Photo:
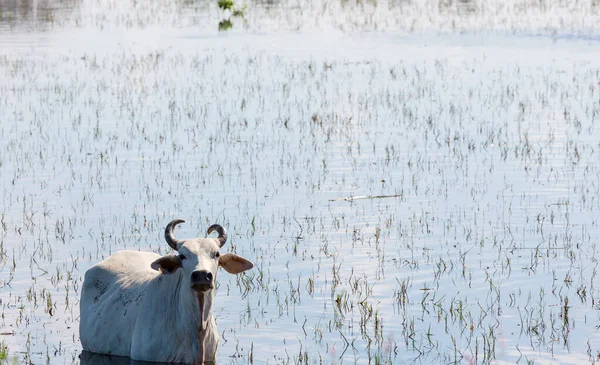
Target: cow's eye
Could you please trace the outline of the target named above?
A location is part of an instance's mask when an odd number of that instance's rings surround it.
[[[180,253],[179,258],[182,260],[186,259],[186,256],[182,254],[181,255]]]
[[[215,253],[215,258],[219,258],[220,257],[220,253],[218,252]]]

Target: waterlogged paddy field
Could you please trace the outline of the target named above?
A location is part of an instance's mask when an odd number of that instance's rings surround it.
[[[508,35],[485,32],[464,34],[348,33],[330,29],[320,32],[278,33],[234,32],[228,35],[188,28],[137,28],[116,16],[102,18],[108,30],[91,23],[84,27],[66,15],[54,23],[39,17],[43,12],[5,20],[0,43],[0,322],[1,363],[100,364],[106,359],[79,361],[79,292],[86,269],[119,249],[136,249],[167,253],[163,227],[175,217],[187,220],[176,232],[178,237],[202,236],[212,222],[226,226],[231,237],[225,248],[255,261],[256,269],[237,277],[220,272],[215,311],[221,337],[218,364],[297,364],[512,363],[567,364],[594,363],[600,360],[600,293],[597,282],[600,205],[600,45],[593,37]],[[87,20],[85,13],[65,6],[64,12]]]

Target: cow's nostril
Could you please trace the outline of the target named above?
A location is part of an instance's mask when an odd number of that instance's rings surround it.
[[[206,277],[208,281],[212,281],[213,276],[212,273],[208,272],[206,275]]]

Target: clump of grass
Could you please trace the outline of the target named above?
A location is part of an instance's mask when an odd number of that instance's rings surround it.
[[[232,9],[234,5],[232,0],[219,0],[218,3],[219,8],[223,10],[230,10]]]
[[[226,31],[232,29],[233,25],[233,24],[230,19],[223,19],[218,25],[218,30],[221,31]]]
[[[9,352],[8,347],[3,341],[1,344],[0,342],[0,362],[4,363],[5,362],[7,361]]]
[[[245,18],[245,14],[247,7],[246,3],[241,7],[236,7],[232,0],[218,0],[218,6],[221,10],[226,11],[230,11],[229,16],[221,20],[218,25],[218,31],[226,31],[232,29],[233,25],[232,18],[241,18],[245,25],[246,21]]]

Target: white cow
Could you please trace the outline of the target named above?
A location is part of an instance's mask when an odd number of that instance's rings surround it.
[[[244,258],[232,253],[220,255],[219,250],[227,240],[226,231],[220,225],[212,225],[208,230],[208,234],[217,230],[218,238],[200,238],[177,240],[173,234],[173,227],[185,221],[177,219],[169,223],[165,232],[166,241],[179,255],[160,256],[154,253],[134,251],[120,251],[90,268],[86,273],[82,288],[80,307],[80,340],[85,351],[129,357],[135,360],[162,362],[199,363],[214,361],[217,349],[218,337],[215,321],[212,312],[214,289],[218,265],[234,275],[253,268],[253,263]]]

